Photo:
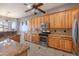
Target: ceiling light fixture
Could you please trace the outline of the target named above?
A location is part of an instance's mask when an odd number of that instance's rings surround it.
[[[24,5],[26,5],[28,9],[32,8],[32,5],[30,4],[24,3]]]
[[[31,5],[27,5],[28,10],[29,9],[32,8]]]

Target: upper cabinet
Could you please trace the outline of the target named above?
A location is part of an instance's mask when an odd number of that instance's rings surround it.
[[[72,28],[72,12],[71,11],[73,10],[67,10],[69,11],[65,11],[65,15],[64,20],[65,28]]]
[[[72,24],[74,22],[75,16],[79,11],[79,7],[78,9],[76,8],[77,9],[72,9]]]
[[[68,28],[72,28],[73,22],[74,22],[74,18],[76,14],[79,10],[78,8],[74,8],[76,9],[72,9],[59,12],[47,15],[36,17],[32,19],[32,17],[30,21],[31,25],[30,27],[32,28],[39,29],[39,28],[41,24],[41,23],[45,22],[49,24],[49,28],[66,28],[64,29]]]
[[[65,12],[64,11],[59,13],[60,24],[61,24],[60,28],[65,28]]]
[[[55,24],[54,15],[52,13],[50,16],[50,22],[49,20],[50,26],[50,28],[54,28],[55,27],[54,22]]]
[[[55,27],[53,28],[61,28],[61,23],[60,14],[58,13],[56,14],[54,14],[54,25]]]
[[[74,18],[76,14],[79,10],[78,7],[77,9],[73,9],[60,12],[53,14],[50,15],[50,28],[72,28],[73,23],[75,19]]]
[[[49,23],[50,17],[51,16],[47,15],[45,16],[44,16],[43,20],[44,18],[44,22]]]
[[[57,13],[50,15],[50,28],[64,28],[65,26],[64,21],[65,23],[64,18],[64,12],[59,12],[61,13]]]

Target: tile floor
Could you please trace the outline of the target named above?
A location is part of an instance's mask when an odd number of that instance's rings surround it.
[[[55,49],[42,46],[32,43],[28,42],[25,43],[30,46],[30,48],[28,52],[28,56],[74,56],[72,54],[61,51]]]
[[[72,54],[68,53],[58,50],[55,49],[42,46],[29,42],[26,41],[22,39],[21,38],[20,43],[29,45],[30,49],[28,51],[28,56],[74,56]]]

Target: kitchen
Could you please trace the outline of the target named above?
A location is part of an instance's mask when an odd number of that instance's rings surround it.
[[[78,40],[78,38],[77,34],[78,30],[77,27],[79,26],[75,25],[74,24],[76,19],[79,19],[77,16],[79,15],[78,12],[79,14],[79,4],[77,3],[35,3],[37,4],[31,3],[19,3],[21,4],[15,3],[3,3],[5,4],[0,4],[0,8],[3,8],[0,12],[2,16],[0,18],[1,19],[0,24],[1,25],[0,28],[0,34],[1,40],[0,38],[1,43],[0,43],[1,45],[3,41],[7,40],[7,41],[6,45],[4,41],[3,47],[4,45],[4,50],[1,50],[2,54],[0,52],[0,55],[17,55],[21,56],[22,54],[20,53],[23,53],[23,55],[32,56],[32,55],[37,56],[35,55],[40,56],[44,56],[42,55],[46,56],[50,55],[54,56],[55,54],[55,56],[59,55],[63,56],[68,55],[66,56],[71,55],[79,55],[78,44],[78,43],[74,41]],[[8,43],[12,41],[10,41],[10,39],[14,40],[12,42],[16,42],[16,43],[14,47],[14,43]],[[7,54],[7,53],[5,49],[10,49],[10,53]],[[49,50],[54,51],[49,53]],[[76,37],[77,35],[77,39],[72,39]],[[47,52],[47,54],[46,54],[42,52]],[[16,49],[14,48],[16,45]],[[40,52],[36,52],[36,50],[38,51]],[[9,47],[9,45],[10,45],[12,46]],[[18,44],[19,48],[17,47]],[[73,33],[74,35],[74,36],[72,35]],[[1,13],[4,12],[6,13]],[[75,28],[73,27],[75,26]],[[7,44],[8,46],[6,46]],[[2,45],[1,48],[2,49]],[[4,7],[1,7],[2,6]],[[18,50],[19,49],[19,52]]]

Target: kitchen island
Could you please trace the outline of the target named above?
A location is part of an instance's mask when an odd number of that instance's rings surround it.
[[[0,56],[26,56],[27,54],[27,52],[29,48],[30,47],[25,44],[21,44],[15,41],[8,38],[9,39],[6,39],[0,42]]]

